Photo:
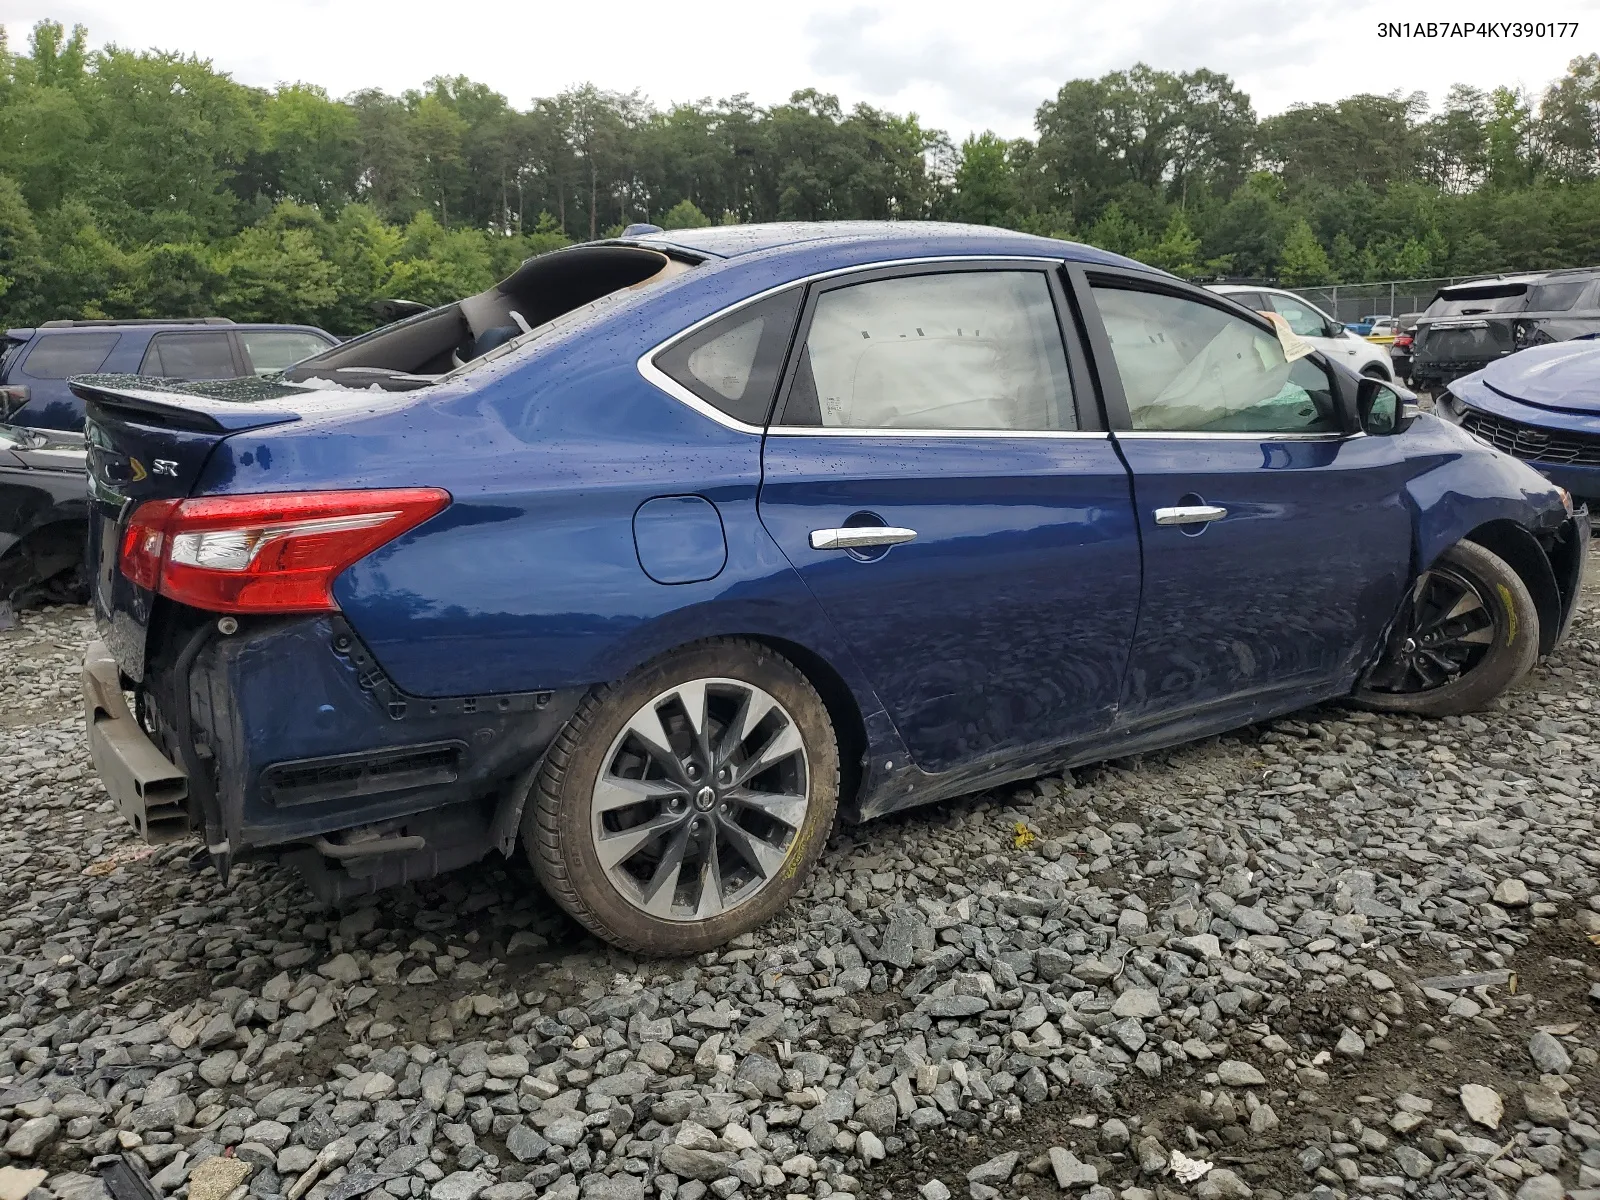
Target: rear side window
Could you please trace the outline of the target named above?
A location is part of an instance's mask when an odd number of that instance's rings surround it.
[[[188,380],[234,378],[236,373],[229,336],[225,332],[160,333],[153,338],[140,369],[140,374]]]
[[[1526,306],[1528,312],[1546,312],[1565,311],[1573,308],[1580,296],[1588,285],[1585,281],[1536,285],[1531,288]]]
[[[92,373],[100,369],[121,337],[116,333],[53,333],[40,335],[20,367],[23,373],[36,379],[57,380],[80,374]]]
[[[239,334],[252,370],[260,376],[282,370],[328,348],[329,342],[313,334],[296,331],[240,330]]]
[[[800,289],[793,289],[731,312],[669,347],[653,360],[657,368],[705,402],[734,419],[749,425],[765,424],[799,307]]]

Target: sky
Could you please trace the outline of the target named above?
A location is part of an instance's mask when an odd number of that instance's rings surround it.
[[[1600,50],[1600,0],[1537,0],[1537,13],[1503,1],[1459,0],[1431,5],[1393,0],[1038,0],[809,0],[781,5],[748,0],[697,0],[691,4],[611,0],[603,4],[507,2],[437,4],[436,0],[284,0],[223,4],[210,0],[0,0],[0,21],[19,50],[36,20],[86,24],[92,43],[191,52],[250,86],[310,81],[338,96],[369,86],[396,93],[436,75],[466,75],[505,94],[517,108],[585,80],[616,92],[638,89],[657,104],[745,93],[762,105],[809,86],[920,118],[957,138],[988,128],[1008,137],[1030,135],[1034,110],[1069,78],[1092,77],[1142,61],[1173,72],[1205,67],[1230,75],[1265,116],[1297,102],[1333,101],[1356,92],[1424,91],[1437,104],[1452,83],[1521,85],[1540,92],[1575,56]],[[1498,21],[1578,22],[1577,38],[1380,38],[1382,21]]]

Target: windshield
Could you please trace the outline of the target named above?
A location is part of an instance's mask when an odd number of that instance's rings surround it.
[[[629,288],[599,298],[561,315],[485,352],[478,357],[463,363],[440,377],[441,381],[456,379],[486,364],[515,354],[536,342],[570,331],[622,305],[637,295],[639,289]]]

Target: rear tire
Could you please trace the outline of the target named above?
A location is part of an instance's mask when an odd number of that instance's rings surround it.
[[[1353,696],[1357,703],[1374,710],[1438,716],[1463,714],[1485,708],[1529,671],[1537,659],[1541,633],[1538,612],[1528,587],[1506,562],[1475,542],[1463,541],[1450,548],[1416,582],[1392,628],[1379,661],[1366,673]]]
[[[839,786],[838,746],[826,708],[801,671],[767,646],[742,639],[718,639],[677,650],[615,685],[592,691],[552,745],[523,817],[524,848],[543,886],[565,910],[599,937],[628,951],[676,956],[710,949],[765,922],[793,898],[821,852],[836,815]]]

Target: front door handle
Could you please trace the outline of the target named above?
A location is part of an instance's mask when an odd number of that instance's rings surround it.
[[[1176,526],[1202,524],[1221,519],[1227,515],[1227,509],[1213,505],[1192,505],[1162,508],[1154,510],[1155,523],[1160,526]]]
[[[845,550],[893,545],[908,542],[917,537],[917,531],[908,528],[870,525],[813,530],[809,538],[811,548],[818,550]]]

